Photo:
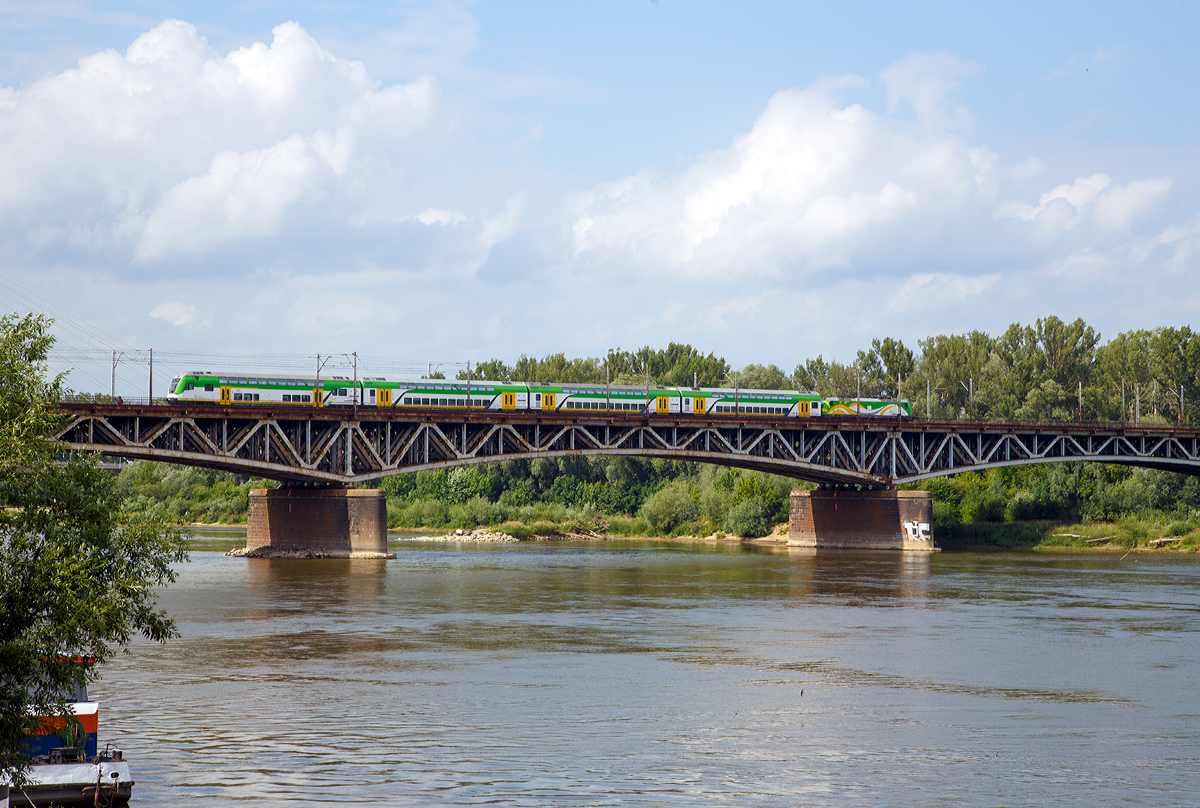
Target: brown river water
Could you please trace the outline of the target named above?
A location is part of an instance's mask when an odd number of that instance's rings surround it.
[[[1200,805],[1200,561],[1189,555],[851,554],[643,542],[440,544],[394,541],[395,561],[250,560],[222,556],[238,536],[208,531],[158,602],[176,618],[182,637],[163,645],[140,641],[107,668],[91,692],[101,703],[101,739],[122,746],[134,772],[134,806],[343,804],[394,805],[978,806]]]

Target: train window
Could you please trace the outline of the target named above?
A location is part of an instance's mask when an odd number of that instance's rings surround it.
[[[306,403],[311,403],[311,396],[309,395],[305,395],[302,397],[302,401]]]
[[[254,401],[259,401],[260,399],[260,395],[256,392],[253,396]]]
[[[242,393],[238,392],[233,394],[233,400],[237,401],[241,401],[243,397]]]
[[[212,392],[214,388],[212,384],[206,384],[203,389],[207,392]]]
[[[370,388],[370,397],[375,399],[376,395],[376,390],[372,388],[371,390]]]
[[[291,395],[289,394],[283,394],[282,399],[283,402],[291,402]]]
[[[349,391],[345,388],[339,388],[336,394],[339,396],[347,396]]]
[[[193,390],[194,388],[194,384],[189,382],[186,386],[186,390]]]

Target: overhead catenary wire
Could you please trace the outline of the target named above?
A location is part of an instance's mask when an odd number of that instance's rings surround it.
[[[129,344],[10,278],[0,275],[0,296],[13,304],[15,313],[26,311],[45,313],[53,319],[52,332],[58,332],[60,340],[49,356],[50,362],[67,366],[66,373],[76,373],[102,389],[109,387],[83,365],[93,365],[96,373],[103,369],[102,376],[116,375],[111,366],[111,357],[114,352],[122,354],[129,358],[120,365],[124,372],[120,376],[123,383],[130,373],[142,380],[149,380],[149,352]]]
[[[6,300],[16,313],[44,313],[50,316],[59,339],[49,355],[51,362],[86,380],[100,390],[108,391],[113,385],[113,376],[118,386],[144,386],[150,379],[150,349],[136,347],[6,276],[0,274],[0,300]],[[222,370],[276,374],[284,370],[306,375],[315,372],[316,353],[262,353],[223,351],[156,350],[153,354],[154,368],[160,378],[181,375],[186,372]],[[360,376],[419,378],[437,369],[453,379],[458,370],[466,367],[466,362],[418,360],[359,354]],[[351,363],[334,359],[327,368],[332,371],[351,370]],[[322,356],[338,356],[339,352],[332,350]],[[114,369],[114,352],[118,357]]]

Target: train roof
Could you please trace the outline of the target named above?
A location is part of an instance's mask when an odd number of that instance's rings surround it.
[[[531,387],[554,387],[581,394],[599,394],[608,391],[620,394],[646,393],[646,385],[606,385],[601,383],[545,382],[529,382],[482,379],[472,379],[468,382],[472,386],[504,386],[527,385]],[[354,382],[354,377],[334,374],[318,376],[306,373],[253,372],[243,371],[200,371],[194,370],[182,375],[201,376],[225,376],[253,378],[291,379],[315,382],[319,379],[326,382],[337,381]],[[358,382],[382,382],[418,386],[444,385],[454,389],[465,389],[468,381],[459,379],[393,378],[363,376],[358,378]],[[794,395],[817,396],[815,391],[773,390],[749,388],[736,388],[737,395],[756,396]],[[712,388],[672,387],[652,385],[648,389],[652,391],[666,391],[677,390],[726,395],[734,391],[731,387]]]

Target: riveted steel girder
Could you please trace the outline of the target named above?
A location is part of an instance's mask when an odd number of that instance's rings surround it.
[[[57,436],[73,450],[206,467],[279,480],[328,484],[354,484],[406,472],[504,460],[573,456],[624,455],[678,459],[755,469],[820,483],[888,486],[966,471],[1036,463],[1075,461],[1119,463],[1200,475],[1200,429],[1141,428],[1118,425],[1029,424],[764,418],[740,416],[658,416],[408,409],[298,409],[263,406],[247,407],[66,404],[67,423]]]

